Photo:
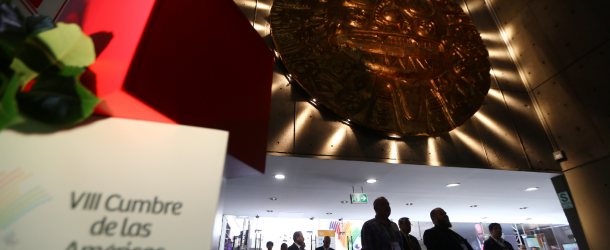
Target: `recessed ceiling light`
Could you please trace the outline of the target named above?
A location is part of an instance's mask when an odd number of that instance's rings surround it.
[[[528,209],[528,207],[522,207],[519,209]]]
[[[527,218],[524,220],[531,220],[533,218]]]
[[[370,184],[375,183],[378,181],[375,179],[369,179],[365,181]]]
[[[473,208],[478,207],[478,205],[472,205],[469,207]]]
[[[480,219],[487,219],[489,217],[483,217]]]
[[[267,210],[267,212],[273,212],[273,210]]]
[[[538,187],[531,187],[524,190],[525,191],[530,192],[531,191],[535,191],[539,189]]]
[[[279,179],[285,179],[286,178],[285,175],[279,174],[275,175],[274,174],[274,178]]]
[[[407,206],[412,206],[414,204],[412,203],[406,203]]]
[[[454,183],[450,184],[447,184],[446,187],[449,188],[460,186],[460,183]]]
[[[270,200],[274,201],[278,199],[275,197],[270,197],[269,200]]]
[[[349,202],[350,201],[345,200],[340,202],[343,204],[345,204]]]
[[[330,213],[326,213],[327,215],[331,215],[333,213],[328,212]]]

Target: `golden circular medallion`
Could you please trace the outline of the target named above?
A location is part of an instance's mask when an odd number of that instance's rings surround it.
[[[453,0],[275,0],[270,15],[271,33],[279,55],[292,77],[320,104],[324,105],[351,122],[379,130],[403,135],[434,136],[443,134],[465,123],[480,108],[490,87],[490,65],[487,51],[478,32],[470,19]]]

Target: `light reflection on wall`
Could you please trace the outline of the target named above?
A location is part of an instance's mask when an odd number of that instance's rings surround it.
[[[501,42],[503,42],[501,38],[492,34],[488,33],[480,33],[481,37],[484,41]]]
[[[435,143],[435,138],[433,137],[428,137],[428,153],[429,151],[428,165],[440,165],[439,153]]]
[[[297,116],[294,126],[295,126],[295,135],[297,136],[296,140],[300,136],[303,129],[309,126],[306,122],[307,119],[311,112],[316,111],[317,111],[315,107],[313,105],[307,104],[305,105],[299,105],[300,108],[302,108]]]
[[[493,132],[496,136],[500,138],[504,138],[504,140],[508,139],[506,137],[505,139],[506,129],[501,124],[493,121],[487,116],[483,114],[479,111],[480,112],[475,113],[475,117],[480,121],[482,125],[486,127],[489,131]]]
[[[398,157],[398,151],[397,142],[395,140],[391,140],[390,156],[389,157],[392,163],[397,163]]]
[[[340,143],[342,143],[345,137],[346,133],[346,126],[342,126],[341,128],[337,129],[337,130],[331,138],[331,139],[327,144],[332,146],[334,149],[334,147],[338,147]]]
[[[507,51],[498,49],[494,49],[488,48],[489,57],[492,58],[502,59],[506,60],[510,60],[510,56],[508,55]]]
[[[257,6],[258,9],[266,9],[270,10],[271,8],[271,6],[266,4],[262,3],[259,2]]]
[[[495,89],[490,89],[488,93],[488,95],[492,97],[497,100],[502,100],[502,95],[500,91]]]
[[[450,132],[451,133],[456,136],[462,141],[466,144],[465,145],[474,153],[481,154],[483,152],[477,149],[481,146],[480,143],[469,135],[465,134],[464,132],[460,131],[456,129]]]
[[[254,27],[255,29],[259,31],[263,31],[266,30],[266,27],[260,24],[256,23],[255,22]]]

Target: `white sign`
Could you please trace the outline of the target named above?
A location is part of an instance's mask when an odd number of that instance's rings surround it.
[[[569,209],[574,208],[574,206],[566,190],[563,192],[557,193],[558,197],[563,208],[564,209]]]
[[[20,131],[6,130],[0,132],[0,249],[60,249],[65,250],[98,249],[102,250],[113,249],[150,250],[209,249],[212,245],[212,230],[217,211],[227,145],[228,132],[195,127],[112,118],[98,119],[73,128],[50,133],[39,129],[24,128]]]

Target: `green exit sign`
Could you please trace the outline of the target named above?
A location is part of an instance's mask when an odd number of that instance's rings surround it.
[[[367,194],[365,193],[353,193],[349,196],[351,196],[351,203],[354,204],[366,204],[368,200]]]

